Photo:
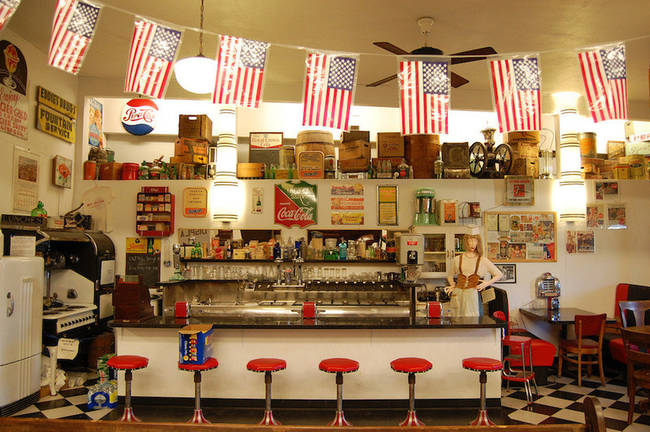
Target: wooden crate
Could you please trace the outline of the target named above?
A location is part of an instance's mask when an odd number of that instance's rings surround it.
[[[390,132],[386,133],[377,133],[377,150],[379,158],[402,158],[404,155],[404,137],[398,132]]]
[[[339,160],[363,159],[370,160],[370,147],[368,141],[358,140],[353,141],[341,143],[339,150]]]
[[[513,159],[524,158],[537,158],[539,155],[539,143],[532,141],[519,141],[515,142],[509,142],[512,151],[512,155]]]
[[[265,165],[262,163],[237,163],[237,178],[264,178],[264,171]]]
[[[182,156],[188,154],[195,154],[207,156],[208,152],[209,141],[203,139],[187,138],[177,138],[175,141],[175,156]]]
[[[121,180],[122,163],[116,162],[108,162],[99,164],[99,180]]]
[[[362,158],[358,159],[339,160],[339,167],[340,171],[344,173],[357,172],[363,172],[368,171],[370,161],[367,159]]]
[[[186,138],[199,138],[211,141],[212,137],[212,121],[207,115],[203,114],[201,115],[179,115],[179,137]]]
[[[442,148],[442,159],[444,163],[444,168],[449,169],[468,169],[469,165],[469,143],[465,142],[460,142],[458,143],[443,143]]]

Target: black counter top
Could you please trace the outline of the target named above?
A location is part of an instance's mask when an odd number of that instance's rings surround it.
[[[210,324],[216,329],[220,328],[239,329],[342,329],[395,329],[418,328],[444,329],[481,328],[503,328],[505,324],[488,317],[447,317],[440,319],[428,319],[424,317],[418,317],[414,324],[409,324],[409,317],[389,318],[360,318],[338,317],[319,318],[314,320],[307,320],[292,318],[254,317],[192,317],[188,319],[177,319],[173,317],[155,317],[139,323],[133,322],[126,323],[110,321],[109,326],[116,328],[120,327],[129,328],[179,328],[191,324]]]

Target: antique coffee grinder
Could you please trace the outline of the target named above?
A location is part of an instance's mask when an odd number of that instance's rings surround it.
[[[488,128],[481,131],[484,136],[485,144],[480,142],[476,142],[471,145],[469,151],[469,162],[470,172],[472,176],[480,178],[502,178],[509,173],[512,163],[512,150],[508,144],[501,144],[494,148],[494,134],[496,130],[493,128]]]

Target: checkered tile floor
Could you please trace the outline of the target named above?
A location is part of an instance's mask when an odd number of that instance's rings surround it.
[[[627,432],[650,431],[650,413],[635,412],[633,425],[627,425],[628,398],[626,392],[626,383],[619,378],[607,378],[606,385],[602,386],[599,380],[582,379],[582,387],[578,387],[576,378],[559,377],[551,376],[548,385],[539,387],[539,396],[531,406],[527,405],[525,394],[520,388],[502,389],[502,416],[508,424],[537,424],[584,423],[582,401],[586,395],[597,396],[604,410],[608,431],[623,431]],[[48,396],[26,409],[15,414],[15,416],[24,417],[83,419],[96,419],[114,420],[119,418],[121,407],[114,410],[109,409],[93,410],[87,408],[87,395],[77,390],[69,390],[55,396]],[[183,417],[178,421],[186,421],[187,409],[182,409]]]

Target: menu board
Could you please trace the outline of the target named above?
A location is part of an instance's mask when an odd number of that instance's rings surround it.
[[[484,212],[484,223],[486,234],[487,258],[494,262],[557,262],[557,224],[555,212]]]

